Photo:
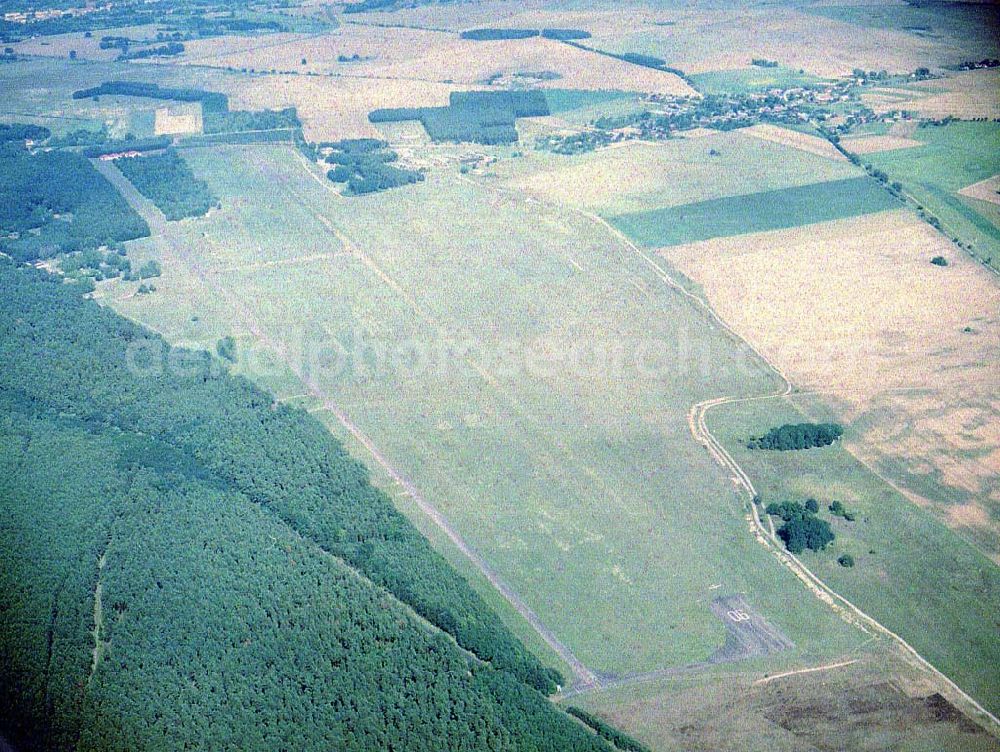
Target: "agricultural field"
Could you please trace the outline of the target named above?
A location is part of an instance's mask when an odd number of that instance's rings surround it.
[[[612,219],[613,224],[637,243],[649,247],[681,245],[717,237],[738,236],[751,233],[794,227],[889,210],[898,207],[899,203],[872,180],[866,177],[857,177],[708,200],[659,209],[618,215]]]
[[[830,520],[837,538],[829,549],[819,553],[807,552],[801,556],[808,567],[847,599],[860,605],[883,624],[894,625],[920,654],[979,698],[997,697],[1000,687],[994,667],[1000,659],[1000,649],[989,628],[1000,618],[1000,575],[994,562],[958,534],[941,525],[929,509],[920,509],[868,468],[848,450],[867,436],[847,436],[844,444],[815,450],[772,452],[746,449],[747,437],[758,435],[772,425],[810,420],[843,419],[839,412],[825,407],[812,395],[782,399],[739,402],[720,406],[708,414],[708,426],[753,479],[765,505],[771,500],[817,498],[821,517]],[[826,512],[830,502],[840,500],[855,520],[847,521]],[[854,557],[854,567],[839,566],[837,558],[846,553]],[[873,597],[881,588],[894,594],[893,599]],[[935,397],[939,406],[948,398],[924,391],[923,397]],[[950,646],[959,642],[965,646],[960,656]],[[922,427],[919,422],[906,433],[919,435]],[[969,655],[978,655],[977,661],[967,661]]]
[[[783,66],[773,67],[761,67],[750,65],[749,67],[705,72],[692,75],[692,80],[699,91],[708,94],[743,93],[774,88],[791,88],[799,86],[807,86],[824,80],[800,70],[794,70]]]
[[[823,78],[848,74],[856,67],[872,70],[908,71],[927,63],[957,63],[966,58],[953,45],[925,39],[894,29],[865,27],[799,10],[786,9],[776,14],[764,8],[750,6],[743,8],[671,9],[658,15],[659,24],[652,22],[638,28],[631,24],[628,29],[594,34],[593,46],[617,52],[634,52],[658,56],[690,75],[711,74],[721,71],[751,69],[752,57],[776,61],[784,68]]]
[[[431,500],[474,549],[527,599],[541,618],[585,664],[601,674],[624,675],[703,659],[722,643],[723,627],[708,608],[708,594],[743,591],[808,655],[847,648],[863,637],[816,602],[799,597],[795,579],[772,562],[741,529],[740,501],[727,480],[693,442],[678,454],[666,446],[669,437],[684,436],[689,405],[705,394],[772,381],[726,339],[700,324],[700,315],[675,296],[639,257],[621,268],[623,250],[608,247],[606,231],[570,213],[546,211],[456,179],[440,177],[409,190],[362,200],[378,212],[360,211],[327,189],[290,149],[256,149],[243,168],[233,171],[234,150],[197,150],[184,154],[197,176],[207,181],[225,209],[205,221],[177,227],[176,245],[198,244],[195,273],[209,290],[195,297],[261,301],[244,317],[223,309],[223,321],[212,315],[212,307],[191,322],[190,308],[177,299],[190,297],[192,262],[166,252],[156,295],[135,296],[127,285],[106,287],[101,294],[122,312],[182,340],[209,344],[223,331],[247,352],[247,374],[275,388],[280,396],[316,395],[318,414],[326,414],[333,429],[356,443],[360,434],[376,445],[391,467]],[[644,377],[628,370],[595,370],[600,352],[580,354],[584,374],[558,364],[574,341],[600,348],[609,346],[604,336],[594,342],[590,321],[601,319],[614,340],[635,348],[643,338],[654,337],[658,351],[682,354],[670,368],[669,386],[655,378],[642,393],[633,386]],[[296,212],[296,233],[284,241],[300,243],[299,264],[288,245],[276,255],[269,250],[265,220],[254,240],[237,197],[271,185],[275,210]],[[698,477],[705,504],[688,505],[686,488]],[[657,616],[662,603],[687,603],[674,620]],[[697,529],[729,530],[726,534],[693,544]],[[283,352],[286,366],[268,370],[268,353]],[[447,347],[470,346],[468,357],[447,354]],[[517,226],[523,236],[502,244],[498,241]],[[283,380],[290,369],[307,383],[295,385]],[[472,248],[462,242],[475,225],[478,241]],[[702,371],[707,362],[728,364],[724,370]],[[328,415],[321,409],[328,399],[337,407]],[[347,416],[357,435],[335,417]],[[601,413],[586,406],[601,401]],[[420,193],[436,196],[432,205]]]
[[[298,73],[472,85],[493,77],[508,76],[527,71],[545,72],[549,75],[540,86],[594,90],[611,89],[671,94],[694,94],[693,90],[674,74],[634,65],[573,47],[558,41],[539,37],[491,42],[482,42],[460,38],[456,33],[404,27],[383,28],[352,24],[341,27],[333,36],[299,35],[274,35],[255,41],[227,38],[196,41],[187,45],[177,62],[216,67]]]
[[[746,129],[723,133],[710,131],[701,137],[679,139],[656,143],[626,142],[611,148],[571,157],[536,154],[531,161],[502,163],[496,170],[509,187],[545,201],[551,201],[597,212],[605,217],[695,203],[717,198],[852,178],[863,174],[845,161],[833,160],[782,144],[756,137]]]
[[[1000,122],[954,122],[944,126],[926,126],[914,131],[912,138],[920,143],[919,147],[908,148],[867,154],[863,158],[903,185],[905,192],[928,211],[939,218],[945,233],[971,245],[976,256],[982,260],[991,259],[995,269],[1000,262],[1000,231],[995,222],[995,213],[988,201],[984,207],[977,197],[962,193],[971,186],[1000,173]]]
[[[261,560],[298,593],[303,562],[324,567],[390,607],[377,621],[359,606],[351,628],[394,653],[392,702],[365,666],[357,674],[371,705],[336,709],[389,735],[419,727],[413,749],[531,747],[609,752],[608,722],[654,752],[678,750],[1000,750],[1000,288],[1000,71],[987,58],[1000,57],[994,4],[837,0],[805,3],[534,0],[361,0],[230,6],[208,16],[185,0],[155,0],[127,27],[89,29],[82,15],[4,24],[0,121],[50,129],[0,128],[4,158],[46,176],[12,191],[0,216],[0,277],[11,287],[0,349],[20,371],[0,367],[0,403],[25,413],[0,416],[0,463],[31,480],[25,461],[31,430],[98,451],[119,442],[118,428],[171,445],[112,454],[101,470],[126,499],[172,482],[177,451],[193,453],[181,481],[234,499],[227,514],[206,522],[231,531],[210,558],[231,584],[240,506],[250,503],[273,544]],[[117,646],[150,662],[119,661],[104,623],[161,624],[108,594],[119,573],[86,541],[73,580],[74,677],[171,663],[162,645]],[[53,165],[73,163],[107,188],[117,212],[145,230],[96,239],[93,196],[62,204]],[[47,582],[33,602],[32,650],[59,656],[60,591]],[[103,35],[184,39],[182,54],[124,61],[98,45]],[[132,345],[146,337],[193,351],[167,363],[167,379],[134,379]],[[147,402],[191,362],[210,369],[190,382],[191,394],[239,393],[246,402]],[[481,729],[465,744],[438,706],[486,687]],[[313,716],[314,749],[350,747],[293,679],[282,689]],[[188,697],[228,697],[179,672],[156,706],[176,714]],[[308,605],[295,604],[318,625],[324,675],[339,692],[338,643]],[[280,652],[235,632],[218,643],[226,660],[249,647],[284,670]],[[213,114],[198,93],[141,96],[151,85],[224,94],[232,117]],[[31,316],[96,386],[42,354]],[[266,610],[272,642],[306,640],[286,611]],[[796,547],[789,522],[828,525],[833,540]],[[294,410],[304,438],[283,447],[268,427]],[[328,497],[297,486],[296,466],[340,490]],[[216,427],[189,447],[186,431],[203,431],[197,410],[220,411]],[[35,296],[81,314],[54,326]],[[138,548],[135,587],[157,594]],[[78,476],[43,472],[55,498]],[[210,502],[171,515],[188,527]],[[70,355],[78,332],[101,344]],[[66,702],[95,697],[86,677]],[[227,625],[249,622],[239,610],[218,610]],[[420,639],[429,668],[406,657]],[[134,704],[127,723],[142,729],[145,709]],[[190,716],[192,746],[206,746]],[[208,533],[177,539],[197,548]],[[295,728],[284,718],[267,735]]]
[[[856,456],[890,478],[917,505],[930,509],[996,560],[1000,551],[998,479],[995,390],[998,373],[990,354],[998,347],[997,313],[1000,298],[990,273],[961,253],[942,236],[903,211],[862,218],[667,249],[666,256],[700,286],[723,318],[786,372],[801,391],[825,393],[840,416],[856,427],[858,439],[849,443]],[[947,268],[928,263],[936,255],[947,259]]]

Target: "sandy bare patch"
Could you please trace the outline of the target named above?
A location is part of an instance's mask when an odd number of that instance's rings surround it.
[[[990,522],[988,513],[980,504],[970,503],[969,504],[957,505],[950,508],[948,514],[955,526],[965,526],[976,527],[989,525]]]
[[[1000,174],[963,188],[958,192],[962,195],[996,204],[1000,204]]]
[[[819,137],[770,124],[760,124],[743,129],[743,133],[765,140],[784,145],[836,161],[846,161],[845,157],[827,140]]]
[[[890,135],[869,135],[843,139],[841,143],[848,150],[856,154],[866,154],[885,151],[915,147],[923,145],[920,141],[902,136]]]
[[[663,252],[678,268],[702,286],[711,304],[738,332],[786,372],[797,388],[822,391],[824,401],[834,405],[846,422],[862,426],[862,455],[929,500],[945,521],[953,525],[948,508],[960,500],[1000,512],[1000,346],[1000,286],[993,275],[955,249],[949,241],[904,210],[864,217],[670,248]],[[974,540],[993,556],[1000,550],[1000,526],[989,519]],[[928,262],[935,255],[945,256],[950,266],[941,269]]]

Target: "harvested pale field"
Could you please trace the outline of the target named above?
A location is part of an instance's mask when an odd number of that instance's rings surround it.
[[[434,3],[387,13],[366,13],[360,23],[386,23],[447,29],[458,31],[482,27],[527,28],[567,28],[582,29],[595,34],[614,34],[650,24],[664,14],[640,4],[624,2],[611,11],[597,7],[585,9],[569,7],[561,9],[543,0],[528,0],[516,3],[502,1],[465,3],[457,13],[453,4]]]
[[[303,124],[306,138],[311,141],[336,140],[347,137],[380,136],[380,131],[368,121],[368,114],[371,110],[384,107],[429,106],[447,105],[450,91],[465,88],[436,83],[386,80],[376,82],[360,79],[275,75],[247,79],[229,90],[232,109],[254,109],[296,106]]]
[[[804,389],[834,388],[846,394],[875,393],[888,388],[912,386],[950,386],[967,383],[969,374],[996,379],[1000,373],[994,357],[1000,349],[1000,287],[989,273],[955,249],[947,239],[907,212],[903,210],[797,228],[714,240],[666,249],[663,253],[685,273],[703,286],[710,301],[720,314],[789,374],[795,384]],[[928,263],[934,255],[944,256],[951,264],[943,269]],[[976,337],[962,331],[967,325],[978,330]]]
[[[923,145],[920,141],[902,136],[890,135],[870,135],[845,139],[841,141],[842,146],[849,151],[856,154],[866,154],[915,147]]]
[[[725,133],[713,132],[700,138],[671,140],[654,144],[629,141],[614,149],[605,149],[574,157],[537,157],[534,161],[510,166],[509,185],[536,197],[612,215],[678,205],[716,198],[857,176],[860,172],[847,162],[837,162],[779,144],[745,135],[741,130]]]
[[[365,78],[458,83],[472,85],[496,74],[507,75],[525,71],[545,71],[559,74],[559,79],[545,82],[542,86],[596,90],[607,89],[685,95],[695,93],[684,81],[674,74],[628,63],[544,38],[482,42],[460,39],[457,34],[409,28],[388,28],[348,24],[328,34],[320,35],[275,34],[262,39],[226,38],[192,42],[179,62],[264,71],[290,71]],[[358,55],[361,59],[355,62],[338,62],[340,55],[348,57]]]
[[[862,96],[862,100],[877,112],[884,112],[901,109],[915,112],[924,117],[941,118],[949,115],[961,118],[1000,118],[1000,69],[982,69],[955,73],[944,78],[913,83],[910,88],[920,90],[906,92],[909,96],[903,97],[893,96],[888,98],[880,95],[881,89]]]
[[[664,20],[676,21],[670,26],[647,25],[636,29],[636,25],[617,33],[594,33],[593,46],[618,52],[636,52],[655,55],[690,74],[746,68],[755,56],[776,60],[786,67],[826,77],[850,74],[852,68],[906,70],[938,61],[954,62],[961,54],[960,45],[943,40],[924,39],[899,31],[863,27],[788,8],[769,7],[695,11],[685,9],[659,14]]]
[[[79,60],[102,61],[115,61],[122,51],[116,49],[100,49],[100,36],[125,36],[135,39],[155,38],[156,26],[149,26],[134,26],[102,30],[87,39],[82,32],[36,37],[14,44],[10,44],[18,55],[53,57],[68,59],[70,51],[75,51]],[[137,45],[135,49],[142,49]]]
[[[551,40],[538,37],[520,40],[480,42],[444,37],[443,43],[424,53],[400,63],[360,65],[359,69],[376,76],[390,78],[424,78],[474,84],[496,74],[509,75],[519,71],[549,71],[559,75],[558,79],[543,82],[542,88],[570,88],[592,90],[610,89],[676,95],[694,95],[694,90],[675,74],[629,63]]]
[[[408,28],[384,28],[354,25],[345,25],[325,34],[301,34],[279,33],[255,37],[228,36],[187,42],[185,53],[177,59],[181,63],[253,69],[260,71],[298,71],[302,73],[353,75],[370,75],[370,65],[405,61],[425,54],[454,37],[450,34]],[[356,54],[361,58],[362,62],[339,62],[339,56],[351,57]]]
[[[961,253],[941,235],[903,210],[802,228],[709,241],[664,250],[664,255],[703,288],[711,304],[738,332],[787,373],[798,389],[819,390],[862,437],[851,447],[856,455],[894,480],[910,498],[942,511],[949,505],[976,502],[988,506],[992,520],[988,528],[977,528],[971,537],[993,557],[1000,551],[1000,408],[1000,286],[993,275]],[[928,263],[937,254],[945,257],[950,265],[943,268]],[[947,512],[944,521],[957,524]]]
[[[830,142],[823,138],[771,124],[759,124],[742,130],[747,134],[768,141],[780,144],[836,161],[843,161],[847,159]]]
[[[977,199],[995,204],[1000,204],[1000,175],[997,175],[969,186],[959,191],[960,194],[968,197]]]

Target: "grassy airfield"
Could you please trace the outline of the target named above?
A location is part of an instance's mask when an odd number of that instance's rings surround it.
[[[55,62],[11,63],[3,75],[16,84],[2,120],[36,120],[58,131],[110,122],[122,129],[143,120],[133,103],[108,97],[67,106],[68,92],[117,76],[225,90],[243,107],[298,106],[310,140],[381,133],[365,119],[372,107],[439,104],[493,70],[554,69],[552,122],[522,124],[523,158],[506,148],[473,149],[501,160],[466,177],[458,173],[465,146],[430,145],[412,123],[383,127],[382,134],[431,168],[425,185],[345,200],[291,148],[199,148],[183,155],[223,202],[205,218],[170,224],[167,248],[152,239],[129,244],[133,265],[156,258],[164,269],[151,295],[136,295],[136,284],[102,283],[100,298],[175,341],[211,350],[223,336],[235,335],[241,357],[233,369],[272,389],[278,398],[313,409],[394,494],[398,505],[490,601],[528,646],[569,675],[567,667],[322,402],[329,399],[514,588],[587,666],[605,676],[648,671],[704,659],[726,638],[708,603],[718,594],[739,592],[797,644],[779,656],[575,699],[663,749],[694,743],[680,730],[688,716],[711,738],[705,701],[758,718],[738,728],[748,748],[793,749],[802,739],[768,714],[774,698],[749,684],[766,673],[846,660],[866,661],[850,679],[879,697],[881,682],[912,672],[882,665],[884,644],[843,623],[754,541],[744,518],[746,500],[688,431],[687,412],[695,402],[725,394],[752,395],[776,391],[780,382],[746,347],[665,283],[657,270],[588,214],[609,220],[641,245],[673,246],[655,261],[689,275],[685,282],[755,346],[770,345],[768,327],[787,326],[801,352],[822,338],[822,327],[802,333],[791,320],[753,322],[759,312],[799,293],[801,279],[787,274],[752,300],[747,322],[726,313],[726,279],[792,263],[800,241],[770,243],[768,230],[810,238],[827,220],[896,226],[895,202],[849,163],[738,131],[652,143],[631,142],[568,158],[531,150],[529,134],[636,110],[641,90],[686,90],[674,77],[603,60],[591,71],[581,55],[540,41],[522,45],[509,58],[495,45],[487,62],[456,77],[459,44],[439,32],[404,31],[382,57],[349,69],[335,60],[340,51],[378,51],[384,29],[358,27],[339,34],[350,49],[297,35],[259,51],[251,40],[207,40],[193,44],[177,65],[58,64],[58,83],[43,91],[29,84]],[[988,374],[956,401],[942,403],[949,426],[916,444],[912,436],[885,438],[885,424],[918,413],[922,431],[940,416],[903,400],[840,410],[850,391],[810,404],[810,415],[857,416],[860,428],[849,446],[777,458],[743,451],[742,438],[799,413],[802,402],[722,408],[711,414],[711,426],[768,497],[839,497],[865,515],[854,527],[836,521],[837,547],[806,562],[825,580],[900,634],[981,701],[995,697],[996,568],[987,557],[996,541],[988,472],[956,490],[940,457],[984,470],[991,440],[977,423],[975,448],[956,416],[968,407],[989,421]],[[717,10],[658,9],[625,26],[617,14],[569,9],[507,17],[503,23],[593,28],[596,48],[661,55],[685,70],[704,91],[743,92],[771,85],[794,85],[849,71],[853,64],[907,70],[925,62],[930,44],[941,58],[965,59],[947,40],[914,39],[904,10],[883,33],[862,8],[790,12],[781,24],[765,23],[751,10],[735,19]],[[995,123],[960,123],[910,134],[926,146],[864,154],[984,254],[996,247],[996,205],[957,192],[997,173]],[[902,256],[850,242],[850,227],[831,235],[822,257],[909,282],[927,252],[946,254],[955,272],[968,270],[906,222],[901,227]],[[891,723],[912,728],[908,749],[988,749],[981,739],[920,724],[928,717],[908,706]],[[460,24],[446,6],[370,16],[371,20],[459,27],[509,11],[476,3]],[[985,516],[954,521],[940,504],[921,511],[868,468],[918,493]],[[299,66],[318,75],[240,75],[221,66]],[[816,703],[850,701],[849,681],[816,684]],[[834,368],[817,356],[792,377],[807,383]],[[764,267],[731,265],[742,245],[760,253]],[[892,338],[880,334],[876,373],[883,376]],[[748,68],[750,53],[781,61],[777,69]],[[941,299],[962,294],[965,277],[942,284]],[[851,571],[836,566],[836,554],[850,550],[859,561]],[[939,464],[923,476],[910,472],[924,455]],[[633,364],[640,348],[654,374],[639,374]],[[829,725],[857,723],[851,713],[832,714]],[[429,62],[434,80],[408,81]],[[968,323],[993,337],[992,318]],[[393,76],[374,87],[357,74]],[[821,46],[832,34],[846,40],[846,47]],[[615,91],[621,70],[629,72],[624,93]],[[749,49],[736,60],[720,49]],[[617,347],[624,365],[606,364]]]
[[[722,644],[723,628],[707,607],[716,592],[743,592],[796,642],[803,655],[822,655],[854,645],[864,638],[815,601],[745,533],[741,498],[688,433],[687,410],[694,402],[725,391],[768,391],[775,383],[744,349],[714,328],[638,258],[591,221],[441,175],[411,190],[348,202],[335,196],[286,148],[258,148],[251,159],[236,159],[236,150],[197,150],[185,156],[221,199],[224,209],[208,218],[171,227],[194,252],[202,278],[182,259],[162,258],[164,273],[153,296],[133,296],[123,289],[106,292],[117,309],[175,337],[212,347],[222,333],[233,333],[249,355],[247,373],[291,398],[308,390],[290,380],[288,366],[257,354],[261,333],[282,343],[288,357],[307,364],[311,378],[525,598],[587,665],[605,674],[627,674],[700,660]],[[251,327],[224,305],[194,321],[183,302],[198,285],[252,303],[256,319]],[[269,244],[268,222],[243,222],[257,207],[241,198],[268,193],[274,213],[286,216],[284,243]],[[607,348],[625,343],[624,367],[606,367],[585,349],[578,365],[558,362],[567,347]],[[655,375],[646,378],[629,365],[629,350],[648,342]],[[452,354],[428,362],[449,339],[477,347],[469,357]],[[331,364],[334,342],[356,353],[346,371]]]

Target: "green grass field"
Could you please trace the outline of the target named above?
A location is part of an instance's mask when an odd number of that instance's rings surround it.
[[[651,247],[678,245],[716,237],[723,237],[792,227],[899,208],[899,203],[872,179],[860,177],[715,199],[695,203],[616,216],[612,220],[613,224],[638,243]]]
[[[789,88],[819,83],[824,80],[801,71],[783,66],[768,68],[752,66],[748,68],[713,71],[690,75],[695,87],[704,94],[745,94],[773,88]]]
[[[977,549],[940,523],[929,511],[917,507],[858,462],[841,444],[813,450],[779,452],[745,449],[746,439],[776,425],[811,419],[828,420],[821,406],[809,398],[770,400],[723,406],[708,414],[709,427],[749,473],[765,502],[814,497],[820,501],[820,517],[831,521],[837,538],[826,551],[803,553],[802,561],[837,591],[912,644],[918,652],[995,713],[1000,709],[1000,678],[995,669],[1000,663],[1000,643],[995,638],[996,623],[1000,623],[1000,569]],[[827,507],[836,498],[858,517],[850,523],[828,514]],[[841,553],[851,553],[857,564],[852,568],[840,567],[836,560]],[[846,441],[851,439],[851,426],[847,426]]]
[[[573,110],[590,108],[610,102],[618,102],[624,99],[637,99],[636,94],[628,92],[615,90],[600,91],[576,89],[546,89],[545,96],[552,114],[558,114]]]
[[[991,218],[993,210],[972,199],[957,194],[958,190],[1000,173],[1000,124],[992,122],[955,122],[946,126],[919,128],[913,136],[925,146],[864,155],[862,159],[883,170],[894,180],[898,180],[915,200],[940,219],[946,233],[972,245],[977,257],[992,258],[993,268],[1000,268],[1000,230]]]
[[[572,213],[548,210],[461,182],[457,176],[432,176],[426,184],[361,199],[339,199],[287,147],[195,150],[184,156],[222,201],[223,211],[169,228],[177,241],[192,248],[202,273],[193,273],[190,261],[165,258],[155,294],[134,297],[130,286],[114,282],[102,292],[117,309],[171,335],[210,347],[220,335],[234,334],[245,357],[238,368],[290,399],[307,391],[281,359],[290,360],[362,430],[526,600],[590,668],[616,675],[702,659],[723,643],[723,627],[707,609],[716,592],[742,592],[797,643],[796,654],[815,658],[847,649],[864,638],[812,597],[749,536],[734,486],[688,433],[687,411],[692,403],[723,392],[773,389],[773,378],[652,273],[645,263],[611,241],[605,230]],[[254,221],[262,195],[282,222]],[[281,343],[283,358],[265,358],[260,337]],[[226,301],[227,296],[253,309],[251,326]],[[621,366],[600,356],[621,346]],[[309,260],[317,251],[356,254]],[[419,518],[410,501],[402,498],[400,507]],[[302,262],[288,264],[297,243]],[[352,352],[347,369],[337,353]],[[332,430],[347,433],[327,414]]]

